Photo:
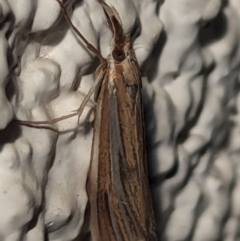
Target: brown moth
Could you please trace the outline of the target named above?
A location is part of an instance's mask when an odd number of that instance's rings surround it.
[[[92,241],[153,241],[157,240],[155,232],[155,223],[152,202],[149,185],[146,157],[144,127],[142,102],[141,91],[142,86],[139,66],[132,45],[130,35],[124,33],[119,15],[114,7],[111,7],[101,0],[97,1],[101,4],[107,19],[108,25],[113,35],[111,43],[111,53],[105,58],[87,41],[71,22],[62,3],[57,0],[60,5],[66,19],[70,25],[90,50],[100,59],[101,63],[95,71],[95,81],[78,110],[74,113],[47,121],[18,121],[22,124],[29,125],[54,123],[77,115],[80,116],[90,97],[93,93],[96,104],[93,136],[90,168],[88,178],[88,194],[90,205],[90,229]]]

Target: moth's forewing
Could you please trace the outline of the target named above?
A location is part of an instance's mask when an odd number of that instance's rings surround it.
[[[100,2],[104,8],[110,28],[113,32],[112,53],[107,57],[108,65],[98,96],[95,117],[93,143],[92,147],[91,166],[89,176],[90,191],[89,193],[91,214],[90,227],[93,241],[139,241],[156,240],[154,233],[155,225],[148,180],[143,127],[143,117],[141,97],[141,84],[140,73],[136,58],[129,37],[124,34],[115,12],[108,5]],[[122,52],[124,56],[122,59]]]

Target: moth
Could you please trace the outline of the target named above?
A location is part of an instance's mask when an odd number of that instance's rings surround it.
[[[59,3],[67,21],[76,33],[86,45],[88,49],[96,55],[99,59],[100,63],[95,72],[95,81],[78,109],[73,113],[53,119],[49,121],[18,121],[22,124],[29,125],[54,123],[77,115],[80,117],[90,97],[94,94],[94,100],[96,104],[91,155],[91,160],[87,184],[87,189],[90,206],[90,227],[91,237],[93,241],[156,241],[154,213],[148,178],[147,161],[146,153],[142,101],[141,91],[142,85],[139,66],[132,45],[130,35],[124,33],[120,17],[116,9],[101,0],[97,0],[102,7],[106,16],[107,22],[113,36],[111,42],[111,51],[105,59],[95,47],[88,42],[72,23],[62,3],[58,0],[55,0]]]

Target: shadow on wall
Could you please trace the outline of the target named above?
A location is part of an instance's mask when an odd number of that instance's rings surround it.
[[[207,23],[200,28],[199,35],[198,40],[199,38],[199,44],[203,47],[215,42],[222,38],[226,33],[228,25],[226,17],[222,11],[220,11],[216,18],[212,20],[213,21]]]

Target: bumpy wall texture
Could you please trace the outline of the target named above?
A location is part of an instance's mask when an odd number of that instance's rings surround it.
[[[149,168],[156,213],[159,241],[214,241],[218,240],[231,241],[239,241],[240,211],[240,107],[239,89],[240,39],[240,0],[108,0],[107,4],[115,6],[122,20],[124,30],[128,33],[135,31],[134,47],[139,63],[143,70],[144,87],[143,91],[146,125]],[[29,120],[47,120],[67,114],[77,109],[93,82],[93,74],[97,64],[96,58],[86,48],[69,27],[62,15],[58,3],[54,0],[0,0],[0,11],[1,30],[0,35],[0,178],[0,241],[37,240],[62,241],[85,240],[82,236],[87,229],[84,224],[87,197],[85,187],[90,158],[92,130],[91,123],[93,119],[91,103],[86,107],[78,125],[78,118],[74,117],[48,126],[55,129],[38,128],[19,125],[14,119]],[[85,37],[105,56],[109,53],[111,34],[101,7],[96,0],[63,1],[73,22]]]

